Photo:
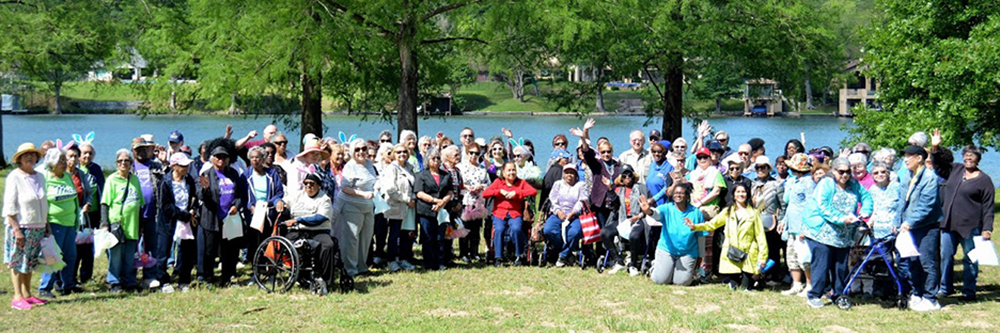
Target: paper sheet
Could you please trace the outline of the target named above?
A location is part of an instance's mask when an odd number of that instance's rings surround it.
[[[268,201],[257,201],[255,205],[254,212],[255,212],[252,217],[250,227],[259,231],[259,232],[263,232],[264,224],[268,211]]]
[[[973,239],[975,248],[968,253],[968,257],[971,261],[980,264],[978,265],[993,266],[1000,266],[1000,260],[998,257],[994,244],[990,240],[985,240],[980,236],[975,236]]]
[[[896,249],[899,253],[901,258],[905,258],[916,257],[920,255],[915,243],[914,239],[909,231],[899,233],[896,239],[895,245]]]
[[[222,235],[225,240],[230,240],[244,236],[243,235],[243,226],[240,218],[237,213],[233,215],[230,215],[223,219],[223,226]]]

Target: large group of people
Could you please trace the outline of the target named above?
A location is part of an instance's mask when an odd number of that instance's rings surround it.
[[[151,134],[140,135],[114,154],[115,169],[106,175],[94,161],[96,152],[91,142],[21,144],[12,158],[16,166],[7,176],[3,204],[5,228],[4,262],[11,271],[14,309],[25,309],[44,305],[56,295],[78,292],[93,275],[94,241],[78,235],[104,232],[119,240],[106,253],[109,262],[106,279],[111,292],[151,289],[167,293],[207,284],[228,286],[237,280],[238,269],[271,234],[316,241],[316,277],[329,283],[338,270],[352,277],[405,270],[446,270],[461,262],[497,265],[600,265],[609,274],[648,275],[654,283],[683,285],[723,283],[735,290],[752,291],[790,285],[782,294],[803,297],[809,306],[818,307],[854,291],[867,296],[896,295],[895,284],[861,283],[846,291],[851,267],[859,263],[850,250],[905,233],[920,255],[903,257],[890,248],[911,310],[939,310],[938,298],[954,295],[954,256],[959,244],[967,255],[975,247],[974,236],[989,240],[993,226],[994,183],[978,166],[983,153],[972,145],[962,151],[960,164],[942,144],[939,131],[914,133],[901,155],[891,148],[875,150],[864,142],[838,152],[828,146],[809,149],[798,139],[789,140],[778,154],[767,156],[762,138],[751,138],[733,149],[729,134],[701,123],[694,138],[664,139],[658,131],[629,131],[629,147],[617,156],[609,139],[589,137],[596,122],[590,118],[582,126],[552,137],[552,152],[547,158],[536,155],[534,145],[505,129],[490,139],[477,137],[471,128],[462,129],[456,142],[440,132],[435,138],[403,130],[395,143],[391,131],[382,131],[374,141],[355,137],[322,138],[307,133],[297,154],[289,150],[289,137],[270,124],[259,141],[255,131],[234,140],[231,126],[222,137],[202,142],[196,150],[186,146],[180,131],[170,132],[168,146],[156,145]],[[40,267],[43,238],[52,236],[67,266],[44,274],[36,293],[31,289],[32,273]],[[978,266],[965,256],[960,301],[975,301]],[[415,260],[413,248],[419,243],[422,261]]]

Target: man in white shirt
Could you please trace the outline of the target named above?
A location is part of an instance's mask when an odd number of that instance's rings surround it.
[[[652,160],[652,156],[649,151],[644,148],[645,140],[644,133],[640,130],[635,130],[631,132],[629,139],[630,145],[632,149],[624,151],[618,158],[619,162],[630,165],[635,172],[638,183],[644,184],[649,168],[649,166]]]

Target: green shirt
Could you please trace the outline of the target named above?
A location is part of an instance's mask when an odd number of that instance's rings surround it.
[[[133,240],[138,240],[139,236],[139,208],[145,204],[138,177],[131,175],[128,181],[116,172],[112,174],[107,178],[100,204],[109,206],[108,217],[110,223],[120,223],[125,235],[126,239]]]
[[[69,172],[64,172],[62,178],[58,178],[50,171],[44,172],[46,179],[46,191],[49,207],[48,222],[67,227],[76,227],[77,218],[78,200],[77,192]]]

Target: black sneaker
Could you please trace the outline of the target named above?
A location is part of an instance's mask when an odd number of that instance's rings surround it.
[[[114,285],[109,289],[110,293],[115,294],[119,294],[123,292],[124,290],[123,288],[118,285]]]
[[[977,296],[973,295],[962,295],[957,298],[958,301],[963,303],[976,302],[977,300]]]

